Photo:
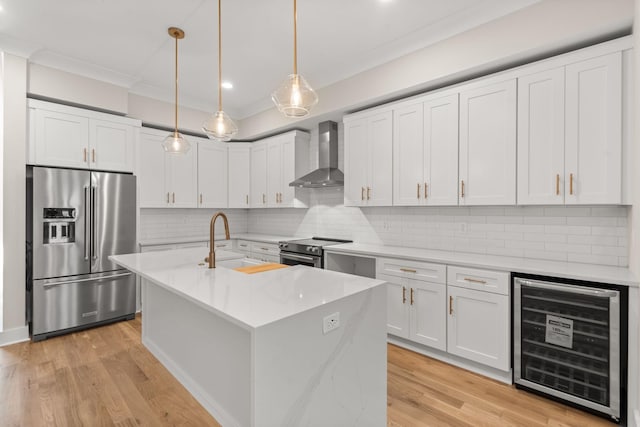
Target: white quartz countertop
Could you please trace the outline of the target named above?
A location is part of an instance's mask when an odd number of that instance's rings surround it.
[[[201,242],[209,242],[209,235],[205,235],[192,237],[168,237],[143,239],[139,242],[140,246],[166,245],[175,244]],[[264,243],[271,243],[276,244],[281,241],[286,240],[300,239],[307,238],[307,236],[289,236],[273,235],[253,233],[232,233],[230,238],[234,239],[247,240]],[[224,234],[222,233],[216,233],[216,240],[224,240]]]
[[[577,263],[526,259],[514,257],[475,254],[392,246],[351,243],[349,244],[333,245],[325,248],[325,253],[338,253],[352,255],[399,258],[408,260],[432,262],[446,264],[541,275],[630,286],[640,286],[639,279],[627,268]]]
[[[190,248],[167,251],[141,253],[111,256],[111,260],[150,281],[228,319],[246,329],[250,330],[372,288],[384,284],[383,281],[303,266],[296,266],[252,274],[246,274],[222,266],[212,269],[198,265],[208,253],[207,248]],[[229,260],[244,258],[243,254],[220,250],[216,252],[216,263],[222,263]]]

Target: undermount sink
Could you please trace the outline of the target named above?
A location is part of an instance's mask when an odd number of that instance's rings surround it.
[[[216,261],[216,267],[222,267],[226,268],[231,269],[248,266],[255,265],[263,264],[263,262],[258,260],[247,258],[239,258],[235,259],[232,259],[220,261]]]

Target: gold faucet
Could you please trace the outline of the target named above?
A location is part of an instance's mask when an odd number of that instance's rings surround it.
[[[209,263],[209,268],[215,268],[215,240],[214,236],[215,224],[216,219],[220,216],[223,218],[225,231],[225,236],[226,240],[230,240],[230,234],[229,229],[228,220],[225,214],[221,212],[216,212],[212,217],[210,223],[210,240],[209,245],[210,249],[209,256],[204,260]]]

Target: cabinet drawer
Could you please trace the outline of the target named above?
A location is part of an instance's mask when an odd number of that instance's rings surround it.
[[[383,258],[377,258],[377,276],[384,274],[395,276],[411,278],[412,279],[436,283],[446,284],[446,265],[421,262],[417,261],[407,261],[399,259]]]
[[[278,244],[272,244],[256,242],[251,242],[251,250],[252,254],[262,254],[275,256],[279,256],[280,250]]]
[[[234,246],[236,250],[242,253],[249,254],[251,250],[251,242],[244,240],[237,240]]]
[[[233,240],[216,240],[214,244],[214,250],[223,249],[228,250],[232,250],[233,248]]]
[[[453,286],[505,295],[509,295],[510,274],[506,272],[451,266],[447,266],[447,284]]]

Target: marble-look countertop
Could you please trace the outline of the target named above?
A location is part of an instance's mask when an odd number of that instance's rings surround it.
[[[190,248],[173,250],[110,256],[111,260],[146,279],[199,305],[222,316],[246,329],[253,329],[372,288],[385,283],[383,281],[303,266],[297,266],[248,275],[223,266],[225,261],[240,260],[245,255],[229,251],[220,250],[216,252],[217,268],[212,269],[199,265],[208,253],[208,248]]]
[[[630,286],[640,286],[639,278],[634,275],[628,268],[579,263],[539,260],[502,256],[464,253],[392,246],[350,243],[325,247],[325,253],[336,253],[365,256],[398,258],[408,260],[421,261],[488,269],[541,275]]]
[[[273,235],[254,233],[231,233],[231,239],[247,240],[256,242],[277,244],[279,242],[285,240],[301,239],[308,238],[308,236],[289,236]],[[175,244],[199,242],[208,242],[209,238],[208,233],[207,235],[191,237],[168,237],[143,239],[139,242],[140,246],[166,245]],[[217,233],[215,237],[220,240],[224,240],[224,234]]]

